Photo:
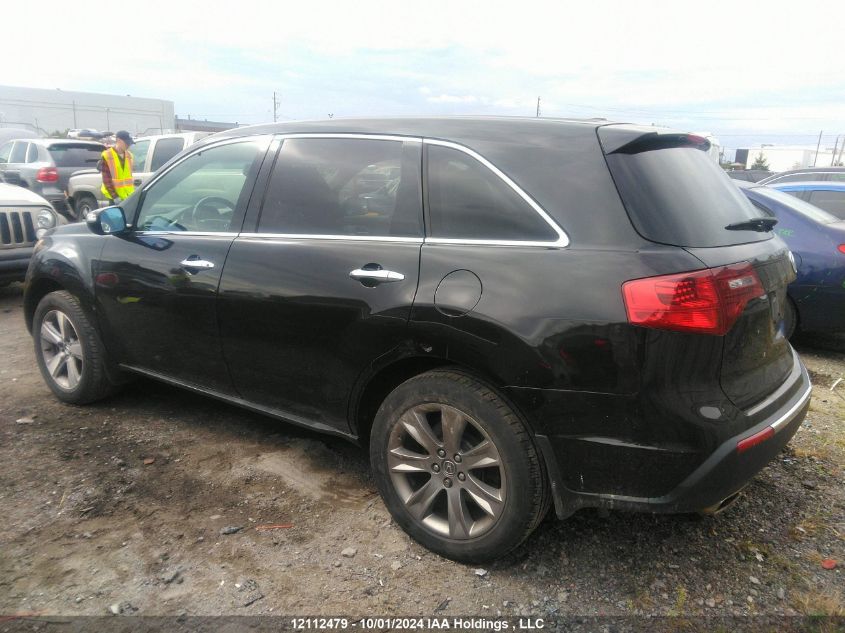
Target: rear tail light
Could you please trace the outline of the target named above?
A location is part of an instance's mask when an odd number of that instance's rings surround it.
[[[838,247],[839,252],[845,254],[845,244],[840,244]]]
[[[59,175],[56,167],[45,167],[38,170],[36,174],[36,181],[42,183],[48,183],[57,182],[59,179]]]
[[[652,328],[717,335],[725,335],[735,323],[751,300],[764,295],[765,291],[753,267],[747,262],[710,269],[634,280],[624,283],[622,289],[629,323]]]

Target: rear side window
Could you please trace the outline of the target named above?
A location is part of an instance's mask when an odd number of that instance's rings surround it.
[[[180,138],[164,138],[157,141],[154,148],[150,169],[152,171],[156,171],[172,158],[178,154],[184,147],[184,139]]]
[[[96,167],[98,161],[104,148],[100,146],[88,144],[59,144],[48,147],[48,151],[57,167],[68,167],[91,168]]]
[[[519,194],[485,165],[466,153],[449,147],[431,145],[427,146],[428,197],[431,226],[431,236],[436,238],[502,241],[557,241],[558,234]]]
[[[704,151],[706,144],[691,144],[684,135],[675,135],[667,140],[655,135],[646,135],[606,155],[609,168],[631,220],[638,232],[648,240],[671,245],[694,247],[718,247],[770,239],[773,233],[748,230],[726,230],[726,226],[762,216],[761,212],[753,206],[726,174]]]
[[[845,192],[817,190],[810,192],[809,203],[826,211],[836,216],[836,217],[845,219]]]
[[[13,143],[6,143],[0,147],[0,163],[8,163],[11,155]]]
[[[18,141],[14,143],[9,162],[12,163],[24,163],[25,161],[28,144],[27,142]]]
[[[758,195],[778,202],[788,207],[803,216],[816,222],[827,224],[838,221],[838,218],[811,204],[782,191],[764,186],[755,188],[752,191]]]
[[[26,162],[29,163],[34,163],[39,161],[39,155],[38,146],[34,143],[30,143],[27,151]]]
[[[767,183],[767,184],[805,181],[810,180],[817,180],[823,179],[824,175],[804,172],[802,173],[791,174],[777,177]]]
[[[387,140],[351,139],[305,139],[286,139],[276,160],[260,217],[258,231],[268,233],[344,236],[368,236],[417,237],[421,235],[420,149],[418,144]]]

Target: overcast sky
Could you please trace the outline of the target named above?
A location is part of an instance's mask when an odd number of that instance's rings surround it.
[[[272,92],[279,94],[281,120],[368,115],[437,114],[534,115],[539,95],[542,116],[599,117],[713,132],[727,148],[764,143],[814,144],[820,130],[825,130],[824,144],[832,146],[837,135],[845,135],[845,1],[760,2],[595,0],[576,3],[442,1],[380,2],[319,0],[307,2],[183,2],[179,0],[130,3],[78,0],[43,4],[11,2],[4,9],[2,84],[124,94],[173,100],[178,115],[251,124],[272,120]],[[126,15],[103,16],[103,9],[126,6]]]

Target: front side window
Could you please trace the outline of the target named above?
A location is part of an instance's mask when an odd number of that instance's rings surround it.
[[[25,163],[26,154],[28,143],[23,141],[18,141],[14,143],[9,162],[18,164],[19,163]]]
[[[557,242],[558,234],[519,194],[485,165],[462,151],[437,145],[430,145],[427,150],[428,186],[429,207],[431,224],[431,236],[435,238],[501,241]]]
[[[159,139],[154,147],[150,171],[156,171],[182,150],[184,146],[184,139],[178,138],[167,138]]]
[[[250,176],[257,161],[263,155],[265,141],[243,141],[208,148],[194,154],[177,164],[147,189],[141,202],[136,224],[137,230],[152,231],[178,231],[227,232],[233,230],[232,221],[236,211],[242,204],[247,192],[247,182],[251,182]]]
[[[276,161],[263,205],[258,230],[265,233],[341,236],[384,237],[415,237],[421,235],[421,208],[419,147],[399,141],[360,139],[304,139],[285,139]]]
[[[132,153],[134,161],[134,169],[137,171],[145,171],[145,164],[150,144],[150,140],[140,140],[131,145],[130,152]]]

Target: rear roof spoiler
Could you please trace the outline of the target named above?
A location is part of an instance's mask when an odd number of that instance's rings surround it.
[[[626,154],[633,154],[653,150],[680,147],[689,147],[705,151],[710,150],[711,142],[699,135],[680,132],[665,128],[653,128],[649,127],[623,124],[610,124],[597,128],[597,132],[601,146],[605,154],[621,153]]]

